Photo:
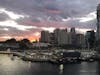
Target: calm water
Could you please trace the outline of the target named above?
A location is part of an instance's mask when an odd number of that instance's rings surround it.
[[[92,63],[83,62],[79,64],[68,64],[64,65],[64,69],[62,71],[59,66],[60,65],[55,65],[48,63],[37,63],[25,62],[16,57],[15,57],[13,61],[11,58],[11,56],[5,55],[0,55],[0,75],[100,75],[100,63],[98,62],[90,62]]]

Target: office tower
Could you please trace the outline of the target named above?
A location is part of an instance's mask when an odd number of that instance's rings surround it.
[[[55,29],[54,31],[55,43],[56,44],[58,44],[58,42],[60,39],[59,34],[60,36],[60,29]]]
[[[50,33],[50,42],[49,43],[53,45],[55,44],[55,38],[54,33]]]
[[[86,37],[86,44],[88,48],[93,48],[95,43],[95,34],[94,30],[90,30],[92,31],[87,31],[86,34],[85,39]]]
[[[69,41],[70,39],[70,44],[75,45],[76,45],[76,32],[74,27],[72,27],[70,31],[70,37]]]
[[[78,34],[76,35],[77,39],[77,46],[81,48],[85,48],[85,38],[84,34]]]
[[[68,34],[67,29],[55,29],[54,31],[55,39],[55,43],[59,45],[65,45],[69,43],[68,40]]]
[[[41,31],[41,37],[40,42],[42,42],[49,43],[50,41],[50,35],[49,31]]]

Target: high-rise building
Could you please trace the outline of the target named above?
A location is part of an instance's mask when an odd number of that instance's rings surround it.
[[[41,37],[40,42],[42,42],[49,43],[50,41],[50,35],[49,31],[41,31]]]
[[[72,29],[71,27],[70,34],[70,38],[69,41],[70,39],[70,44],[75,45],[76,45],[76,32],[74,26]]]
[[[72,27],[70,31],[72,33],[76,33],[75,28],[76,27]]]
[[[68,39],[68,34],[66,30],[67,29],[62,29],[59,36],[60,38],[59,42],[57,42],[61,45],[65,45],[69,44]]]
[[[40,42],[43,42],[52,44],[52,46],[68,46],[69,48],[69,46],[74,48],[78,46],[79,45],[80,47],[80,44],[82,48],[83,46],[85,41],[84,40],[84,35],[82,34],[76,34],[75,28],[74,27],[70,29],[70,32],[67,31],[67,27],[66,29],[55,29],[53,33],[49,33],[48,31],[41,31],[41,37]]]
[[[54,31],[55,39],[55,43],[59,45],[62,45],[70,43],[68,41],[68,34],[67,29],[55,29]]]
[[[55,29],[54,31],[55,43],[56,44],[58,44],[58,41],[61,39],[57,36],[59,36],[60,30],[61,29]]]
[[[55,44],[55,38],[54,33],[50,33],[50,42],[49,43],[53,45]]]
[[[75,35],[77,36],[77,46],[82,47],[80,48],[85,48],[85,38],[84,34],[79,34]]]
[[[100,3],[97,7],[97,40],[99,40],[100,38]]]
[[[86,34],[85,39],[86,37],[86,44],[88,48],[93,48],[95,43],[95,34],[94,30],[90,30],[92,31],[87,31]]]

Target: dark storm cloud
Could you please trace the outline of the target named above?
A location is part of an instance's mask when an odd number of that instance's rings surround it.
[[[27,0],[0,0],[0,6],[3,7],[8,8],[8,10],[12,10],[16,12],[29,13],[30,13],[29,15],[31,14],[32,16],[32,12],[34,15],[34,13],[36,14],[35,12],[41,13],[45,13],[44,10],[45,9],[52,10],[56,10],[60,9],[58,10],[63,12],[61,13],[66,13],[66,15],[69,14],[69,16],[79,14],[77,15],[82,14],[86,12],[89,12],[95,10],[95,9],[97,5],[100,1],[92,0],[29,0],[31,1]],[[26,12],[23,12],[24,11]],[[38,12],[39,11],[41,12]]]
[[[56,14],[65,18],[66,17],[81,16],[95,10],[96,7],[99,2],[100,1],[92,0],[29,0],[31,1],[27,0],[0,0],[0,6],[2,7],[9,8],[6,10],[11,10],[16,12],[17,13],[21,13],[19,12],[24,13],[25,13],[29,15],[34,17],[35,16],[39,16],[43,17],[44,15],[49,16],[53,15],[54,17],[53,13],[55,13],[55,11],[59,11],[61,13],[57,14],[59,13]],[[47,9],[47,11],[44,10]]]

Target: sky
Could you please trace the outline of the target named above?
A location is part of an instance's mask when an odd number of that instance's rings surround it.
[[[31,41],[38,40],[40,36],[40,32],[43,30],[47,30],[51,32],[56,28],[66,28],[70,29],[71,27],[75,27],[77,32],[84,33],[88,30],[96,30],[96,10],[97,6],[100,2],[100,0],[0,0],[0,41],[4,41],[4,40],[12,38],[16,38],[18,40],[25,38],[27,38]]]

